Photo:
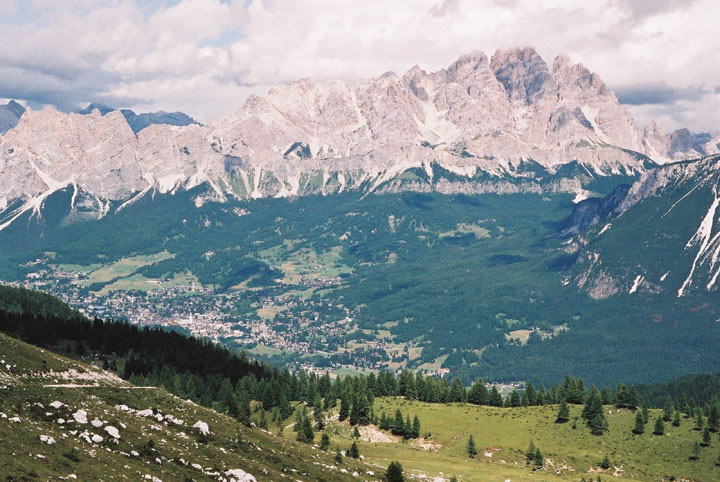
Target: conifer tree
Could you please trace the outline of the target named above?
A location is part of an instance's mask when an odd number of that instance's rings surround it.
[[[340,448],[336,448],[336,453],[334,459],[337,464],[341,464],[342,462],[342,455],[339,449]]]
[[[359,451],[357,443],[354,440],[348,452],[348,456],[352,458],[357,459],[360,457]]]
[[[708,426],[705,426],[702,436],[702,445],[706,447],[710,445],[711,441],[711,437],[710,433],[709,428]]]
[[[341,397],[339,413],[339,421],[343,421],[349,417],[350,413],[351,406],[349,393],[346,390]]]
[[[696,425],[695,424],[694,430],[695,430],[699,431],[703,429],[704,423],[704,419],[703,415],[702,410],[700,407],[696,407],[695,411],[695,415]]]
[[[663,418],[660,415],[656,420],[653,432],[654,435],[664,435],[665,429]]]
[[[360,437],[360,433],[357,426],[356,425],[352,434],[352,438],[357,439],[361,438]]]
[[[714,399],[711,404],[708,411],[708,427],[711,432],[718,432],[720,429],[720,401]]]
[[[412,426],[410,420],[409,415],[407,415],[403,426],[403,438],[408,439],[412,437]]]
[[[388,467],[385,474],[385,482],[405,482],[402,465],[396,461],[392,461]]]
[[[564,399],[560,405],[556,420],[554,421],[557,423],[566,423],[570,418],[570,414],[569,407],[566,401]]]
[[[601,468],[606,470],[610,468],[610,461],[607,455],[605,455],[600,465]]]
[[[591,421],[590,424],[591,433],[594,435],[602,435],[607,428],[607,421],[602,411],[599,411]]]
[[[674,407],[670,398],[671,397],[667,397],[664,407],[663,414],[663,418],[664,422],[668,422],[672,420],[674,409]]]
[[[649,408],[647,404],[647,402],[643,402],[642,410],[641,410],[644,422],[645,423],[647,424],[649,421]]]
[[[415,414],[413,421],[412,429],[411,438],[419,438],[421,428],[419,418]]]
[[[470,458],[474,458],[478,454],[474,439],[472,435],[470,435],[466,446],[466,452]]]
[[[402,414],[398,408],[391,426],[391,433],[395,435],[404,435],[404,423],[403,419]]]
[[[641,412],[636,412],[635,422],[635,426],[633,430],[633,433],[638,434],[640,434],[644,433],[645,424]]]
[[[695,440],[692,450],[692,454],[690,458],[692,460],[698,460],[701,452],[701,448],[699,442]]]
[[[527,450],[526,451],[525,456],[526,454],[526,460],[527,464],[533,463],[535,455],[536,449],[536,448],[532,439]]]
[[[379,427],[382,430],[386,430],[390,429],[390,425],[387,417],[384,411],[383,411],[380,418]]]
[[[330,443],[330,439],[328,434],[327,433],[323,433],[321,437],[320,448],[321,450],[326,451],[328,450]]]
[[[528,382],[524,393],[524,398],[526,398],[528,403],[528,405],[537,405],[537,396],[536,391],[532,383],[533,382]]]
[[[489,404],[490,406],[501,407],[503,404],[502,396],[501,395],[497,389],[497,387],[493,385],[490,391],[489,400]]]
[[[467,402],[472,404],[479,405],[484,405],[488,404],[488,400],[489,396],[487,389],[482,379],[478,379],[471,387],[467,397]]]
[[[674,419],[673,420],[672,425],[676,427],[680,426],[681,421],[680,418],[680,412],[676,410],[674,415]]]
[[[538,447],[535,454],[534,461],[535,468],[542,468],[544,465],[544,459]]]
[[[464,402],[466,397],[465,388],[459,378],[455,378],[452,383],[450,394],[450,401],[455,402]]]

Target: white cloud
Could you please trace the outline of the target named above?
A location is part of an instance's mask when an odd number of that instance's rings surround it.
[[[656,104],[631,106],[641,125],[656,113],[667,129],[685,125],[701,131],[720,127],[720,99],[712,93],[720,81],[720,37],[713,34],[720,6],[712,0],[678,3],[673,1],[601,0],[590,2],[519,0],[369,0],[357,1],[317,0],[183,0],[149,8],[144,3],[77,0],[66,2],[36,1],[35,19],[9,0],[0,0],[0,7],[14,8],[16,19],[0,26],[0,96],[54,103],[66,109],[92,101],[103,101],[124,107],[186,111],[204,121],[236,111],[249,93],[263,93],[267,88],[304,77],[319,79],[338,78],[350,82],[392,70],[401,73],[416,63],[426,70],[442,69],[464,53],[480,49],[491,55],[496,48],[533,45],[549,63],[562,51],[599,74],[610,87],[629,91],[647,86],[663,87],[670,92]],[[702,92],[695,99],[672,94],[673,90]]]

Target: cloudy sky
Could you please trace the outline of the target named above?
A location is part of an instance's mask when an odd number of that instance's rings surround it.
[[[0,98],[21,100],[35,108],[49,103],[63,110],[74,110],[92,101],[138,110],[181,110],[204,122],[234,112],[250,93],[262,94],[272,87],[306,76],[315,79],[339,78],[350,83],[391,70],[402,73],[415,64],[430,72],[447,66],[463,53],[480,49],[491,55],[497,48],[534,45],[549,64],[561,51],[598,73],[632,111],[641,126],[656,118],[666,131],[683,125],[697,131],[720,131],[720,35],[716,34],[720,3],[714,0],[361,0],[0,0]]]

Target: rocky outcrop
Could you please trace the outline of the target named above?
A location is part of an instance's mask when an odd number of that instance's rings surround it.
[[[4,105],[0,105],[0,134],[3,134],[16,126],[25,110],[23,106],[13,100]]]
[[[24,210],[37,208],[48,193],[69,185],[101,200],[124,201],[152,189],[166,192],[209,183],[219,200],[227,196],[247,197],[288,196],[349,190],[436,189],[482,192],[505,190],[503,184],[535,191],[542,188],[538,172],[546,177],[561,173],[563,166],[574,165],[589,177],[643,172],[660,153],[661,133],[651,140],[634,126],[634,120],[597,75],[559,55],[550,68],[532,48],[497,51],[490,60],[483,52],[472,52],[439,72],[427,73],[415,66],[402,76],[390,72],[351,86],[339,81],[314,82],[306,78],[269,92],[265,97],[251,96],[236,113],[205,125],[172,126],[96,106],[88,115],[62,114],[50,109],[26,112],[17,126],[0,138],[0,208],[22,199]],[[551,189],[578,191],[580,185],[559,182]],[[437,172],[445,173],[441,183]]]
[[[160,124],[178,126],[187,126],[199,123],[189,116],[181,112],[166,112],[162,111],[137,114],[133,111],[128,109],[121,109],[120,111],[123,115],[131,128],[136,134],[150,125]],[[77,113],[87,115],[92,114],[93,111],[98,110],[103,116],[116,110],[103,104],[92,103]]]

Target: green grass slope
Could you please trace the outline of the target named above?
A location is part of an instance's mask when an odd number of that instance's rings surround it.
[[[456,477],[462,481],[577,481],[586,479],[651,481],[666,480],[686,480],[699,481],[720,480],[720,468],[717,464],[720,451],[720,439],[713,433],[710,445],[702,448],[698,460],[691,460],[693,444],[702,440],[701,432],[694,430],[694,420],[682,418],[679,428],[666,423],[664,436],[652,434],[655,419],[662,414],[661,410],[650,410],[648,423],[643,434],[632,434],[636,412],[611,406],[604,406],[609,428],[603,436],[593,436],[582,419],[577,421],[577,428],[573,428],[573,417],[580,417],[582,406],[571,406],[571,421],[561,424],[555,423],[558,406],[501,408],[460,404],[430,404],[397,398],[377,398],[374,405],[375,414],[393,415],[397,409],[412,419],[416,415],[420,418],[422,435],[431,434],[429,439],[376,443],[367,440],[378,440],[378,430],[361,428],[360,453],[365,455],[367,461],[386,467],[392,460],[399,460],[408,474],[426,473],[430,476]],[[332,422],[328,428],[334,442],[343,448],[352,444],[352,429],[346,424]],[[531,441],[540,449],[545,459],[543,469],[534,471],[526,462],[525,453]],[[474,459],[466,456],[466,445],[470,434],[474,438],[479,454]],[[606,455],[610,461],[610,469],[603,469],[599,466]]]
[[[80,480],[137,480],[142,479],[170,481],[197,480],[230,480],[233,470],[239,469],[253,476],[256,481],[305,480],[348,480],[353,478],[340,470],[366,472],[370,467],[359,461],[346,461],[341,467],[334,464],[330,455],[308,446],[282,439],[259,429],[246,427],[229,417],[174,396],[159,388],[134,386],[110,373],[29,345],[0,334],[0,476],[8,480],[53,480],[74,475]],[[198,422],[206,423],[210,432],[207,436],[193,426]],[[114,438],[109,427],[117,429],[118,439]]]

